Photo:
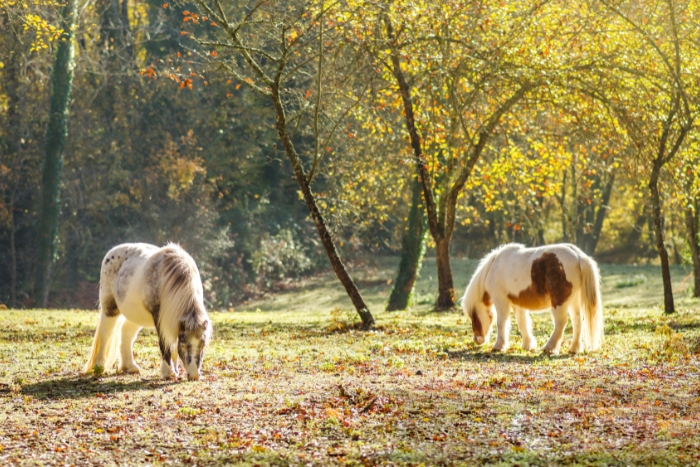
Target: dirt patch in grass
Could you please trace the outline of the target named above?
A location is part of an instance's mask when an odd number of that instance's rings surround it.
[[[354,315],[345,309],[320,311],[309,301],[307,311],[212,313],[216,335],[205,357],[203,381],[175,382],[158,380],[159,356],[154,332],[143,332],[136,343],[136,359],[143,370],[139,376],[116,376],[111,371],[99,379],[77,376],[89,350],[98,313],[73,310],[0,311],[0,465],[332,465],[451,465],[455,464],[526,465],[684,465],[700,461],[700,383],[698,376],[700,325],[697,303],[688,300],[674,317],[663,316],[659,307],[607,306],[606,311],[606,340],[602,351],[590,355],[550,357],[520,350],[520,337],[513,325],[512,350],[498,355],[473,345],[467,320],[457,313],[432,314],[421,310],[398,313],[376,312],[378,330],[364,332],[353,329]],[[549,314],[535,315],[535,334],[541,346],[551,331]],[[613,277],[606,290],[628,292],[632,287],[615,289]]]

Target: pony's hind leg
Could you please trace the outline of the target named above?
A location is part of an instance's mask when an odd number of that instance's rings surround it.
[[[122,326],[121,343],[121,363],[119,371],[121,373],[127,373],[136,374],[140,372],[140,369],[133,359],[133,344],[138,334],[142,327],[127,320]]]
[[[119,336],[119,329],[124,318],[118,314],[114,314],[110,316],[103,311],[100,318],[95,334],[90,356],[88,361],[81,372],[85,374],[92,372],[97,368],[101,368],[101,371],[108,371],[116,359],[116,348],[118,344]]]
[[[567,308],[566,304],[552,309],[552,316],[554,325],[554,329],[548,341],[543,348],[544,353],[554,354],[558,353],[563,339],[563,335],[568,319],[567,312]]]
[[[569,352],[573,354],[582,352],[584,348],[582,341],[582,317],[580,308],[578,305],[574,305],[569,309],[572,325],[572,340]]]
[[[518,306],[514,306],[517,324],[523,340],[522,348],[527,351],[535,350],[537,346],[537,342],[532,330],[532,321],[530,317],[529,311]]]

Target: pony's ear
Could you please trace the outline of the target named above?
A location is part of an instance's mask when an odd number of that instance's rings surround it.
[[[207,343],[211,340],[213,333],[213,325],[210,320],[205,320],[202,324],[204,332],[203,333],[204,339]]]

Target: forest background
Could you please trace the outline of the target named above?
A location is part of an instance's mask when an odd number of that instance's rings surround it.
[[[700,21],[697,1],[382,1],[293,2],[106,0],[61,3],[0,0],[0,302],[12,307],[94,307],[101,257],[114,245],[125,242],[180,243],[199,262],[209,306],[229,310],[241,302],[275,292],[332,265],[366,325],[373,320],[343,262],[359,265],[375,255],[402,255],[389,308],[407,307],[424,252],[437,258],[436,309],[452,308],[462,284],[453,285],[449,257],[478,258],[499,244],[514,241],[533,246],[565,241],[574,243],[601,262],[662,264],[666,313],[674,310],[668,264],[693,264],[695,296],[700,295],[698,136],[697,116],[700,100]]]

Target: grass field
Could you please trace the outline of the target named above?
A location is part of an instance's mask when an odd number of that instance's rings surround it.
[[[288,292],[226,312],[214,312],[215,338],[205,357],[203,381],[175,382],[158,380],[159,357],[154,331],[142,332],[135,349],[142,371],[140,376],[79,377],[77,373],[87,357],[98,314],[91,310],[0,310],[0,465],[422,465],[559,465],[700,465],[699,301],[688,297],[689,270],[673,269],[678,311],[672,318],[662,315],[660,278],[656,266],[602,266],[607,338],[603,350],[590,355],[550,357],[521,350],[517,327],[513,325],[512,350],[498,355],[473,345],[468,321],[457,312],[436,314],[429,311],[434,295],[433,261],[427,260],[417,289],[416,306],[410,312],[388,313],[381,311],[390,289],[394,259],[357,265],[355,274],[378,322],[376,331],[354,331],[355,316],[337,283],[328,275],[315,278]],[[455,259],[456,284],[462,290],[476,262]],[[535,334],[542,345],[551,331],[549,314],[535,315]]]

